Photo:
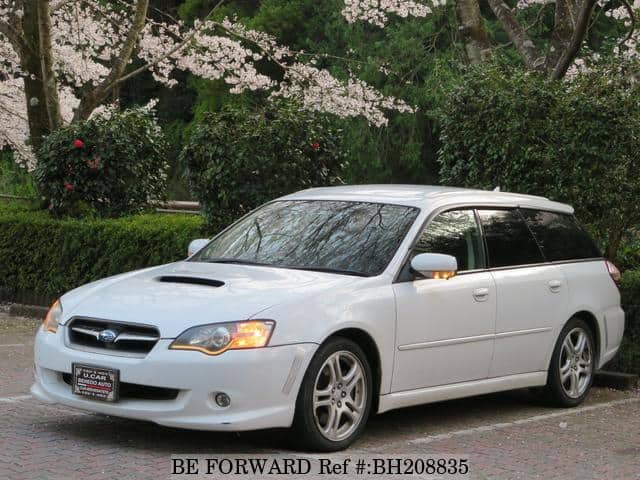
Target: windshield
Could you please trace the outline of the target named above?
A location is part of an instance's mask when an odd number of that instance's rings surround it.
[[[193,257],[191,261],[251,264],[288,268],[315,270],[366,276],[378,275],[386,268],[418,213],[418,208],[395,205],[340,201],[277,201],[268,204],[245,217],[217,237],[212,242]]]

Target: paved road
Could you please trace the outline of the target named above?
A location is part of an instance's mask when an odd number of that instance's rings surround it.
[[[423,458],[440,456],[468,458],[470,470],[463,478],[640,479],[640,392],[619,392],[595,388],[585,405],[574,410],[560,410],[535,404],[526,392],[491,395],[395,411],[373,418],[362,440],[346,453],[351,457],[390,456],[419,456]],[[287,431],[271,431],[239,434],[225,434],[176,430],[145,423],[80,412],[63,407],[42,405],[27,394],[32,380],[32,344],[37,322],[9,317],[0,313],[0,479],[56,479],[169,478],[171,455],[193,454],[209,457],[226,454],[281,452],[289,455]]]

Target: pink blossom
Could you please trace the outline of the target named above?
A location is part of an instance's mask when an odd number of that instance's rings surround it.
[[[367,0],[344,0],[344,7],[341,13],[349,23],[354,23],[357,21],[364,21],[378,26],[383,27],[387,24],[389,19],[388,15],[393,14],[403,18],[411,16],[418,17],[424,17],[432,12],[432,6],[438,6],[444,4],[444,0],[435,0],[428,2],[421,0],[379,0],[375,1]]]
[[[169,86],[175,85],[174,72],[182,71],[206,79],[220,79],[227,83],[231,92],[239,94],[248,91],[263,91],[269,95],[298,99],[304,108],[345,117],[361,116],[374,126],[386,125],[386,112],[394,110],[408,112],[412,109],[402,101],[386,96],[357,78],[338,79],[325,70],[316,67],[313,59],[305,52],[299,52],[279,43],[274,36],[247,27],[233,19],[196,21],[191,25],[166,15],[160,20],[148,18],[138,40],[132,64],[146,63],[155,80]],[[131,26],[132,8],[127,2],[69,2],[54,0],[51,12],[53,65],[57,80],[61,116],[64,123],[70,122],[80,101],[79,95],[92,89],[105,80],[109,74],[111,61],[118,56]],[[0,148],[7,146],[12,149],[18,161],[32,170],[35,166],[35,157],[28,141],[27,103],[37,99],[25,97],[20,58],[10,41],[0,34],[0,127]],[[400,16],[428,14],[431,7],[421,0],[344,0],[346,20],[374,21],[379,17],[373,10]],[[9,24],[19,23],[22,13],[16,0],[0,0],[0,21]],[[277,63],[284,70],[284,79],[268,77],[257,68],[257,64],[266,60]],[[93,115],[108,115],[110,108],[100,104]],[[74,144],[77,149],[85,148]]]

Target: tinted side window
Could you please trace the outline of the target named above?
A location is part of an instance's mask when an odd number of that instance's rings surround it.
[[[515,209],[508,210],[478,210],[488,249],[488,259],[490,267],[500,267],[533,264],[544,262],[543,256],[536,242],[519,211]]]
[[[587,233],[577,223],[573,216],[559,213],[526,209],[522,209],[522,213],[541,247],[547,261],[556,261],[595,258],[602,257],[601,253]]]
[[[446,254],[456,257],[459,271],[471,270],[485,268],[484,250],[480,233],[473,210],[459,210],[444,212],[436,216],[427,226],[414,249],[414,253],[437,253]]]

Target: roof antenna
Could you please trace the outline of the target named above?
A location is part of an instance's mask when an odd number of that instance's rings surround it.
[[[500,186],[496,186],[493,190],[493,192],[501,192],[501,188]]]

